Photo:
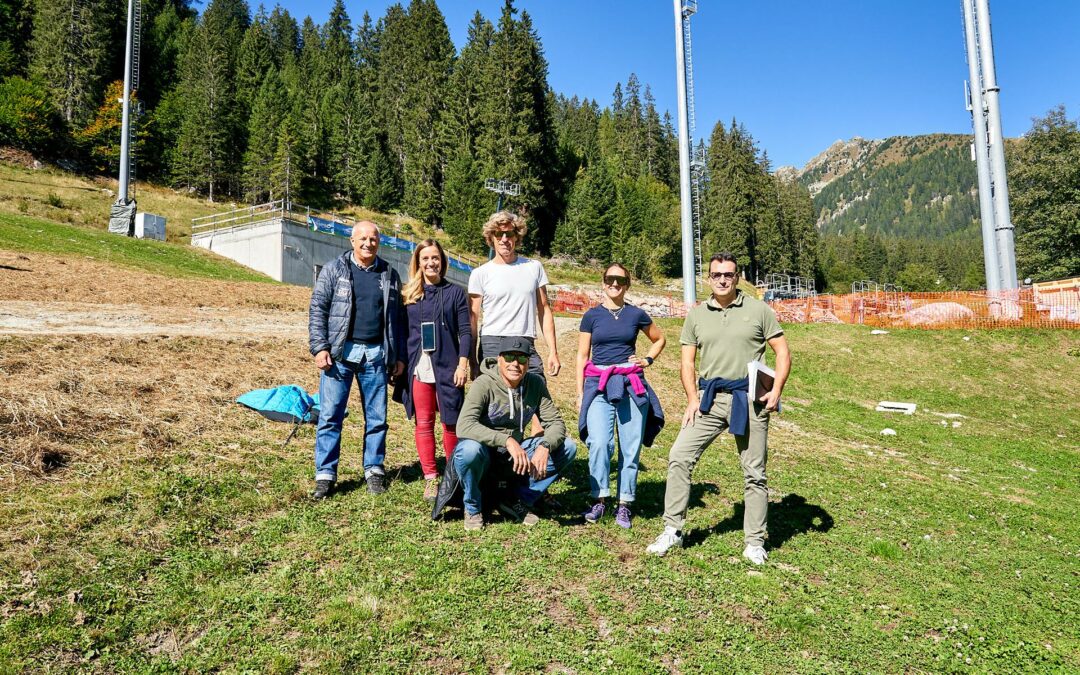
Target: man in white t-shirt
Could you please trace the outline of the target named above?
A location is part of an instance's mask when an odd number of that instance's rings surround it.
[[[547,277],[541,262],[516,255],[516,248],[524,238],[527,228],[523,217],[506,211],[501,211],[492,215],[483,227],[484,238],[495,251],[495,257],[471,272],[468,288],[472,326],[475,335],[481,315],[483,319],[479,334],[480,357],[496,355],[501,337],[526,337],[532,346],[528,371],[544,376],[544,366],[535,348],[536,330],[538,320],[550,353],[547,364],[549,375],[556,376],[562,368],[558,354],[554,319],[546,293]]]

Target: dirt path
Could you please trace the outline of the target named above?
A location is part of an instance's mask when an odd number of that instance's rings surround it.
[[[2,301],[0,305],[0,334],[38,335],[175,336],[198,336],[220,338],[251,338],[266,337],[307,338],[307,311],[251,310],[231,308],[216,308],[158,307],[146,305],[55,302]]]
[[[220,338],[251,338],[266,337],[307,338],[307,311],[251,310],[232,308],[216,308],[156,307],[147,305],[55,302],[0,301],[0,334],[40,335],[171,336],[196,336]],[[576,330],[580,319],[574,317],[556,317],[556,332],[563,341],[567,334]]]

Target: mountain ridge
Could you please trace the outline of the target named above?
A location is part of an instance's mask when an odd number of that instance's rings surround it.
[[[905,238],[937,238],[956,235],[978,236],[978,212],[975,163],[971,161],[968,136],[955,134],[930,134],[914,136],[895,136],[882,139],[865,139],[859,136],[835,142],[800,168],[781,167],[776,170],[777,175],[796,180],[810,191],[814,203],[816,224],[821,233],[838,235],[855,230]]]

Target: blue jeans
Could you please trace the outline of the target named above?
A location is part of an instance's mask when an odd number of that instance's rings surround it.
[[[508,453],[501,453],[497,449],[483,445],[476,441],[465,439],[460,439],[453,453],[453,460],[464,490],[464,509],[468,515],[480,513],[482,509],[481,498],[481,481],[494,456],[503,461],[512,461]],[[545,479],[537,480],[529,477],[527,486],[523,480],[518,489],[518,495],[526,504],[531,505],[558,479],[563,469],[571,463],[576,455],[576,445],[572,439],[566,438],[561,446],[551,448],[547,465],[547,473]],[[521,443],[523,449],[531,460],[542,438],[532,436]]]
[[[365,476],[384,473],[385,443],[388,426],[386,422],[387,410],[387,373],[383,345],[369,345],[347,342],[343,359],[334,361],[329,370],[323,372],[320,379],[319,398],[320,414],[317,427],[315,449],[315,479],[336,481],[341,442],[341,432],[352,380],[356,378],[364,412],[365,427],[363,449]]]
[[[609,484],[612,456],[615,444],[615,428],[618,427],[619,451],[617,467],[618,479],[618,499],[623,502],[633,502],[635,498],[640,452],[645,425],[648,402],[644,402],[639,406],[629,392],[615,405],[609,403],[601,392],[592,401],[587,412],[586,422],[588,430],[590,489],[593,498],[611,497]]]

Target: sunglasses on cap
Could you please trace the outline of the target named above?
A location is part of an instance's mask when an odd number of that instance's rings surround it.
[[[519,352],[505,352],[500,354],[500,357],[504,359],[507,363],[516,362],[521,365],[525,365],[529,362],[530,355]]]
[[[629,281],[628,277],[619,275],[605,275],[603,280],[606,285],[614,286],[629,287]]]

